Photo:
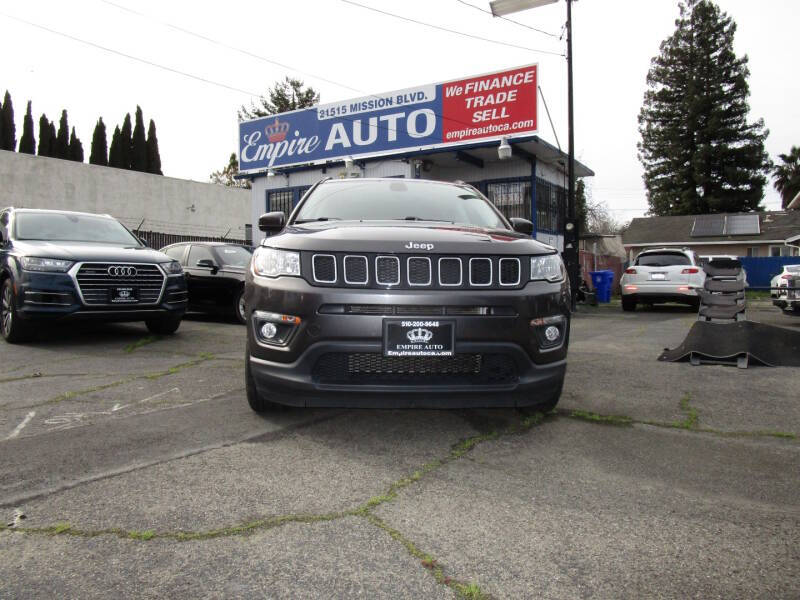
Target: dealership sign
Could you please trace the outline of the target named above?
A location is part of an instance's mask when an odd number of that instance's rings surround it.
[[[321,164],[350,157],[355,159],[451,146],[482,140],[528,135],[537,131],[537,64],[505,71],[332,103],[239,123],[239,169],[245,173],[302,164]]]

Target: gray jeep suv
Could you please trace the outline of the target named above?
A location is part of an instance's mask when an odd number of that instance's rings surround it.
[[[562,260],[554,249],[531,239],[532,223],[522,219],[507,220],[477,189],[465,184],[399,179],[322,180],[307,192],[287,220],[281,212],[265,213],[258,222],[261,230],[272,234],[255,250],[245,283],[245,303],[247,315],[246,386],[249,404],[258,413],[280,405],[368,407],[460,407],[537,406],[547,411],[557,404],[565,375],[569,325],[569,289]]]

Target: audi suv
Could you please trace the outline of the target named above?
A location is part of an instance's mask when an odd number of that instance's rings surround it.
[[[6,208],[0,212],[0,331],[7,343],[26,341],[40,323],[55,319],[92,319],[106,321],[144,321],[151,332],[170,335],[177,330],[186,309],[187,291],[181,265],[164,254],[151,249],[111,216],[76,212]]]
[[[245,283],[245,307],[247,318],[246,387],[249,404],[258,413],[281,405],[359,407],[470,407],[535,406],[547,411],[557,404],[565,375],[570,317],[569,286],[558,251],[531,238],[533,227],[529,220],[507,219],[475,188],[466,184],[389,178],[325,180],[310,188],[287,219],[282,211],[264,214],[258,227],[269,235],[254,252]]]

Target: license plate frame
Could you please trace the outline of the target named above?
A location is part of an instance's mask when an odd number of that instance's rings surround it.
[[[130,286],[114,286],[109,289],[109,302],[112,304],[135,304],[139,302],[139,291],[137,288]]]
[[[387,357],[418,356],[436,357],[451,356],[455,355],[455,344],[456,322],[452,320],[413,318],[409,319],[383,319],[383,355]]]
[[[666,273],[662,272],[654,272],[650,274],[650,279],[654,281],[666,281],[667,279]]]

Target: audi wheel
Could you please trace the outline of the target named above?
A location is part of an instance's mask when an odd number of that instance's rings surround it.
[[[7,278],[3,283],[0,292],[0,332],[5,340],[10,343],[18,343],[26,341],[30,338],[31,333],[31,329],[29,324],[22,321],[17,314],[16,306],[12,281]]]
[[[246,312],[246,308],[244,296],[244,289],[242,289],[234,296],[234,309],[235,315],[237,319],[240,324],[246,324],[247,320]]]

